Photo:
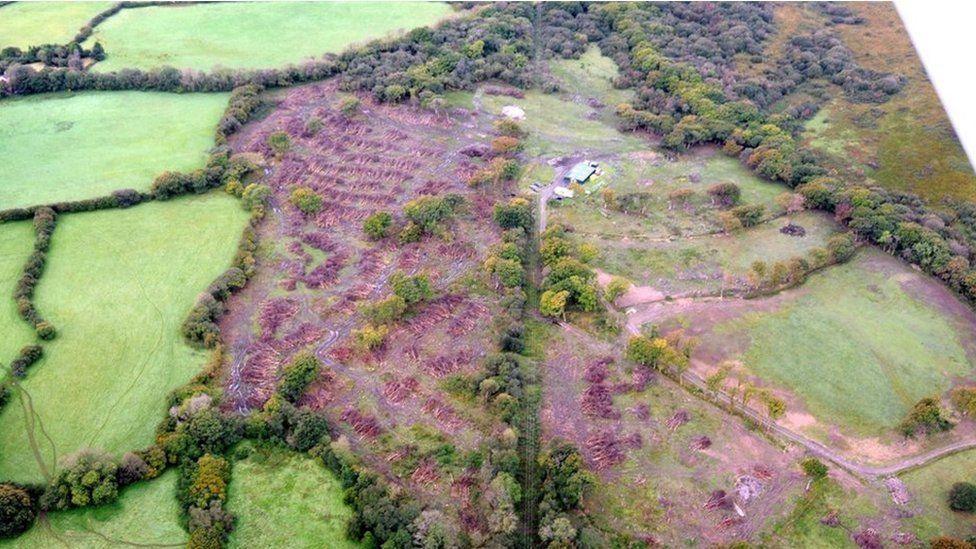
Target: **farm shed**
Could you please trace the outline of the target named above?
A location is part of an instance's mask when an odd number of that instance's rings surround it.
[[[572,168],[563,178],[565,182],[584,184],[596,171],[598,165],[594,162],[588,162],[584,161],[576,164]]]

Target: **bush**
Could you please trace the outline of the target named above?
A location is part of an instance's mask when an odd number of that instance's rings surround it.
[[[291,191],[289,199],[290,203],[306,215],[313,215],[319,212],[322,208],[323,200],[321,196],[317,194],[314,190],[308,187],[297,187]]]
[[[357,344],[363,351],[371,351],[380,347],[384,342],[389,330],[387,326],[383,325],[379,326],[367,325],[362,328],[354,331],[353,334]]]
[[[291,141],[289,135],[283,131],[277,131],[268,135],[267,140],[267,144],[276,157],[281,157],[291,148]]]
[[[28,530],[34,522],[37,512],[34,497],[26,488],[10,483],[2,483],[0,487],[0,538],[14,537]]]
[[[369,322],[375,325],[381,325],[390,324],[401,319],[408,308],[405,300],[401,296],[394,295],[386,299],[367,305],[363,307],[363,314]]]
[[[393,220],[392,215],[387,212],[378,212],[369,216],[364,220],[363,229],[366,235],[372,240],[379,240],[388,236]]]
[[[226,502],[227,488],[230,477],[230,465],[226,459],[209,454],[204,454],[197,462],[193,476],[193,481],[188,491],[188,505],[203,508],[209,507],[211,501]]]
[[[361,104],[359,99],[355,97],[345,97],[340,102],[339,108],[343,115],[349,118],[353,117],[359,113]]]
[[[612,302],[625,293],[632,285],[630,281],[622,277],[614,276],[606,287],[606,298]]]
[[[736,205],[740,198],[741,193],[740,189],[736,184],[729,182],[724,182],[713,185],[707,190],[708,194],[712,197],[716,204],[721,207],[730,207]]]
[[[408,220],[417,226],[422,234],[432,234],[438,232],[442,223],[454,214],[458,206],[463,202],[463,198],[458,195],[447,195],[443,197],[437,196],[423,196],[410,201],[404,205],[403,211]]]
[[[902,422],[899,427],[900,431],[907,437],[912,437],[920,433],[926,434],[948,430],[952,428],[953,424],[943,416],[943,412],[936,398],[926,397],[917,402],[907,416]]]
[[[277,390],[288,402],[297,402],[305,391],[308,385],[317,378],[321,367],[321,361],[311,353],[307,352],[298,354],[285,368]]]
[[[833,261],[840,263],[846,262],[852,258],[856,250],[853,240],[849,234],[840,234],[832,236],[828,241],[827,248]]]
[[[948,497],[948,503],[950,508],[955,511],[966,512],[971,513],[976,512],[976,485],[969,482],[957,482],[951,488]]]
[[[265,207],[272,194],[272,190],[269,186],[255,183],[251,183],[243,189],[241,197],[243,207],[249,211],[253,211],[260,207]]]
[[[114,501],[118,496],[117,464],[112,456],[106,453],[91,449],[83,449],[64,458],[61,467],[42,498],[42,508],[47,509],[61,510],[77,507],[95,506]]]
[[[390,284],[393,290],[395,296],[400,297],[408,306],[431,299],[433,294],[428,277],[422,274],[421,275],[409,276],[400,271],[396,271],[390,278]]]
[[[962,387],[957,387],[952,390],[950,394],[950,398],[953,405],[960,413],[970,416],[976,416],[976,386],[966,386]]]
[[[810,477],[816,480],[821,479],[826,477],[828,472],[828,467],[818,459],[813,457],[804,459],[801,463],[801,466],[804,472]]]
[[[10,364],[10,371],[13,376],[21,378],[25,376],[26,370],[40,359],[43,354],[43,350],[41,346],[37,345],[29,345],[22,348],[17,356]]]

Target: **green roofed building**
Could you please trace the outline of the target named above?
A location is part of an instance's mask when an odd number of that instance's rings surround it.
[[[564,177],[564,181],[568,183],[573,183],[584,184],[595,172],[597,168],[597,163],[584,161],[576,164],[572,168]]]

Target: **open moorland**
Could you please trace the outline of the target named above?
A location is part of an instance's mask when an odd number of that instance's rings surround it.
[[[0,149],[9,154],[0,181],[0,527],[1,547],[380,547],[385,548],[895,547],[972,548],[976,537],[976,210],[971,169],[893,7],[887,4],[697,3],[23,3],[0,3]]]

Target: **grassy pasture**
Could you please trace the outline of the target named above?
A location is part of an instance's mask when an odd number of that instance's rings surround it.
[[[37,305],[59,330],[58,338],[45,344],[45,357],[33,368],[21,387],[30,400],[14,398],[0,415],[0,477],[34,482],[42,479],[42,471],[30,447],[25,409],[32,404],[38,452],[49,471],[57,457],[84,447],[99,447],[115,453],[147,446],[161,417],[165,395],[199,370],[206,355],[183,344],[179,327],[198,293],[229,264],[247,215],[234,199],[219,193],[164,203],[152,203],[125,210],[110,210],[62,216],[53,237],[46,270],[36,290]]]
[[[23,266],[33,249],[34,234],[31,222],[0,224],[0,332],[3,336],[0,340],[0,364],[5,366],[14,358],[21,347],[34,341],[35,337],[33,331],[19,316],[12,295]]]
[[[744,350],[739,356],[750,371],[771,383],[792,390],[803,402],[810,413],[829,424],[836,424],[860,436],[877,436],[893,429],[918,399],[947,390],[955,377],[971,377],[973,352],[972,319],[946,292],[931,288],[935,282],[876,250],[866,249],[849,263],[833,267],[808,279],[797,297],[771,312],[752,312],[718,326],[707,345],[722,348],[730,342],[744,342]]]
[[[18,2],[0,8],[0,47],[16,46],[25,49],[29,46],[54,43],[64,44],[70,41],[82,27],[95,15],[111,7],[112,2],[62,2],[46,1],[44,2]]]
[[[230,538],[229,547],[274,547],[313,548],[317,547],[354,548],[360,546],[345,537],[346,524],[353,514],[342,500],[342,489],[338,480],[320,464],[309,458],[282,449],[253,448],[249,458],[234,463],[232,479],[229,489],[228,509],[237,516],[236,527]]]
[[[89,47],[98,40],[106,48],[107,60],[95,65],[94,71],[105,72],[128,68],[147,69],[164,65],[208,71],[216,67],[257,69],[281,66],[332,52],[339,52],[352,45],[433,23],[452,12],[447,4],[439,2],[256,2],[228,4],[207,4],[126,9],[99,26],[85,45]]]
[[[949,509],[947,503],[948,493],[954,483],[963,481],[976,482],[976,451],[971,450],[943,458],[922,468],[910,471],[901,475],[913,499],[908,505],[922,512],[908,520],[914,525],[917,534],[923,539],[939,535],[953,535],[963,537],[971,535],[976,527],[976,518],[971,514],[956,512]]]
[[[227,102],[227,94],[173,94],[134,92],[92,92],[73,94],[39,95],[4,101],[0,114],[0,150],[4,151],[5,169],[0,172],[0,209],[35,204],[95,197],[122,188],[147,189],[155,176],[166,170],[187,170],[202,166],[206,159],[206,150],[213,145],[213,130]]]
[[[174,494],[177,474],[175,468],[148,482],[141,482],[125,489],[115,503],[95,508],[74,510],[49,514],[46,519],[47,524],[40,522],[22,536],[14,540],[0,541],[0,547],[44,548],[66,546],[74,548],[99,549],[126,546],[160,547],[183,546],[187,537],[179,522],[179,507]]]
[[[606,237],[663,237],[706,233],[719,229],[717,209],[711,205],[706,192],[709,187],[719,182],[733,182],[741,188],[741,203],[765,205],[768,215],[782,211],[775,202],[776,196],[787,190],[784,186],[761,180],[734,159],[700,150],[671,162],[654,151],[637,152],[602,162],[606,186],[619,197],[629,193],[649,193],[646,211],[639,215],[630,215],[604,210],[602,197],[597,192],[583,199],[576,198],[562,203],[553,203],[551,210],[554,219],[568,223],[580,231]],[[695,192],[687,207],[669,208],[668,194],[679,189],[689,189]],[[697,184],[691,180],[694,174],[700,176]]]
[[[813,212],[805,212],[791,217],[793,222],[804,227],[808,231],[804,237],[789,236],[779,232],[786,220],[777,220],[727,235],[722,234],[689,240],[661,241],[643,241],[639,239],[614,239],[586,237],[586,241],[598,247],[600,251],[598,266],[609,273],[625,276],[639,285],[647,285],[667,291],[705,289],[719,289],[725,275],[743,281],[753,261],[773,262],[807,254],[813,247],[824,247],[830,236],[836,232],[837,226],[829,217]]]

